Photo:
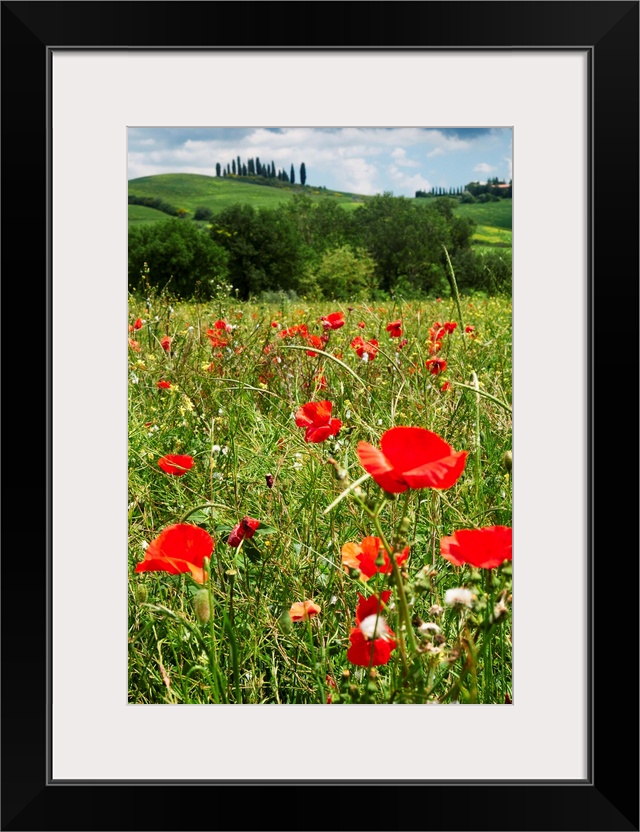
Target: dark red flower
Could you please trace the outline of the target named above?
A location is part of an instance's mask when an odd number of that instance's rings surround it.
[[[408,342],[408,340],[407,338],[403,338],[398,344],[398,348],[399,350],[403,348]]]
[[[457,327],[457,323],[455,322],[446,322],[445,321],[444,326],[445,331],[449,334],[453,333],[454,331]]]
[[[172,340],[171,336],[165,335],[160,339],[160,343],[162,347],[166,352],[170,351]]]
[[[380,538],[376,536],[370,536],[363,539],[360,544],[349,542],[343,545],[341,551],[342,564],[347,567],[360,570],[363,581],[367,580],[378,572],[387,574],[392,572],[392,564]],[[402,552],[396,558],[396,562],[399,567],[405,563],[409,555],[409,547],[405,547]],[[381,554],[384,562],[381,566],[376,565],[376,561]]]
[[[365,327],[365,323],[362,321],[360,321],[357,325],[359,328],[364,329]]]
[[[137,564],[134,572],[157,571],[165,571],[171,574],[179,574],[189,572],[198,583],[204,583],[203,559],[210,556],[214,547],[214,542],[210,535],[201,527],[188,524],[176,524],[168,527],[155,539],[147,547],[143,561]]]
[[[157,387],[160,389],[170,389],[172,384],[168,381],[164,380],[161,380],[157,382]]]
[[[341,311],[328,314],[327,316],[322,316],[320,319],[324,330],[335,330],[341,328],[345,323],[344,315]]]
[[[366,341],[360,336],[356,336],[351,343],[351,347],[353,347],[359,357],[364,359],[365,355],[368,357],[365,360],[371,361],[375,359],[378,351],[378,340],[372,339]]]
[[[304,438],[306,442],[319,443],[337,434],[342,425],[341,421],[331,417],[332,404],[329,400],[319,402],[310,402],[303,405],[296,411],[295,422],[297,426],[307,428]]]
[[[373,595],[366,599],[358,593],[359,600],[355,615],[356,627],[352,628],[350,635],[350,647],[347,652],[347,660],[356,665],[367,667],[387,664],[393,651],[396,647],[395,635],[388,625],[381,613],[392,592],[386,591],[379,596]]]
[[[189,455],[184,455],[168,454],[158,460],[158,464],[161,469],[167,473],[182,477],[188,470],[192,468],[194,461],[193,457]]]
[[[381,450],[363,441],[358,443],[357,452],[361,463],[365,469],[382,489],[390,493],[401,493],[409,488],[418,489],[428,487],[442,489],[449,488],[458,480],[465,466],[468,451],[455,451],[437,434],[421,427],[396,427],[385,432],[381,438]]]
[[[141,319],[137,318],[133,326],[134,330],[138,330],[142,328],[143,327],[143,323]]]
[[[440,387],[441,392],[445,392],[451,389],[451,383],[447,381],[442,384],[441,389]]]
[[[391,338],[400,337],[402,336],[402,320],[398,320],[388,324],[386,327],[386,331],[388,331]]]
[[[431,358],[426,361],[426,367],[432,375],[438,375],[445,371],[447,366],[446,360],[437,358]]]
[[[267,487],[272,488],[274,483],[274,478],[272,474],[266,474],[265,477]]]
[[[473,325],[469,325],[465,327],[465,333],[469,334],[471,337],[475,337],[475,328]]]
[[[241,541],[246,538],[249,539],[254,536],[256,529],[260,526],[260,521],[246,515],[236,526],[234,526],[227,541],[229,546],[238,547]]]
[[[512,560],[512,528],[503,526],[493,526],[476,529],[464,529],[456,531],[452,536],[442,537],[440,554],[447,560],[457,566],[468,564],[477,568],[491,569],[497,567],[507,560]]]

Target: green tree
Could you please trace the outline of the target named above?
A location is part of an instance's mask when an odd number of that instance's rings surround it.
[[[235,160],[232,160],[232,172],[234,176],[236,173],[236,165]]]
[[[227,250],[229,257],[229,277],[234,287],[238,289],[242,300],[266,291],[297,291],[304,268],[304,251],[298,231],[293,223],[287,220],[286,216],[276,209],[257,210],[248,204],[235,204],[217,214],[212,222],[211,237]]]
[[[197,224],[173,218],[162,222],[129,228],[128,245],[128,271],[129,289],[133,292],[146,290],[141,283],[141,272],[145,261],[149,267],[149,274],[144,276],[151,286],[166,290],[179,297],[211,297],[212,287],[221,279],[226,280],[228,255],[224,248],[214,241],[208,231]]]
[[[295,184],[295,173],[293,164],[292,162],[290,169],[289,179],[291,184]]]
[[[221,176],[221,166],[219,162],[217,162],[215,168],[216,166],[216,176],[219,177]]]
[[[307,176],[306,173],[306,167],[304,161],[300,166],[300,182],[303,187],[306,183]]]
[[[316,266],[307,268],[301,289],[301,293],[308,297],[340,301],[366,300],[373,297],[376,286],[375,274],[376,264],[366,251],[360,248],[353,248],[346,244],[326,251]]]

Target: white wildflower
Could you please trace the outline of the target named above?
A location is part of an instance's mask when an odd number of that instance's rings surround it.
[[[469,590],[465,588],[454,588],[446,591],[444,600],[445,604],[453,606],[465,606],[471,608],[476,596]]]

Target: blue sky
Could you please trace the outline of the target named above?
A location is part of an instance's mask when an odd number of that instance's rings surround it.
[[[507,181],[512,178],[512,128],[378,128],[374,127],[316,128],[294,128],[131,127],[128,132],[128,179],[163,173],[195,173],[214,176],[216,161],[224,167],[239,155],[242,162],[258,157],[262,163],[275,162],[276,169],[284,168],[288,174],[292,163],[298,182],[300,165],[304,161],[308,185],[363,194],[374,194],[389,191],[398,196],[414,196],[416,190],[429,190],[433,187],[456,188],[471,181],[482,181],[496,176]]]

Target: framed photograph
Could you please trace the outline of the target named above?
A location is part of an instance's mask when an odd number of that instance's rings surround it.
[[[8,352],[23,368],[18,397],[6,408],[21,464],[9,468],[14,511],[7,514],[4,577],[2,830],[315,829],[638,830],[637,616],[638,542],[620,556],[618,538],[626,526],[628,437],[638,435],[629,355],[637,355],[638,263],[638,2],[408,2],[404,3],[2,2],[4,263],[13,338]],[[324,702],[294,698],[273,709],[260,699],[214,697],[208,707],[147,693],[172,687],[163,659],[163,637],[154,632],[160,688],[143,678],[132,687],[128,653],[126,555],[132,508],[127,499],[131,351],[144,310],[131,317],[127,276],[127,152],[137,131],[135,179],[160,172],[166,148],[153,146],[154,131],[256,129],[309,131],[352,129],[364,141],[368,130],[428,129],[509,133],[513,143],[508,174],[488,157],[474,161],[480,185],[508,186],[517,177],[513,211],[513,668],[482,700],[464,676],[441,700],[368,700]],[[167,472],[183,522],[201,531],[214,520],[185,496],[172,458]],[[394,144],[396,181],[411,181],[426,204],[439,182],[410,177],[412,160]],[[217,518],[231,548],[256,533],[251,516]],[[209,559],[174,574],[175,587],[206,579]],[[364,175],[367,153],[360,147],[353,193],[376,193]],[[159,543],[139,549],[140,571],[157,572]],[[307,176],[292,158],[278,173],[290,184]],[[392,480],[364,455],[365,470],[389,492]],[[148,334],[169,354],[173,333],[148,326]],[[355,613],[361,639],[378,640],[377,619],[370,633]],[[46,425],[28,430],[26,414],[44,412]],[[312,645],[316,609],[302,607]],[[178,147],[192,153],[198,138],[192,133]],[[31,533],[31,517],[43,518],[41,534]],[[405,483],[396,463],[393,484]],[[123,322],[133,327],[125,345]]]

